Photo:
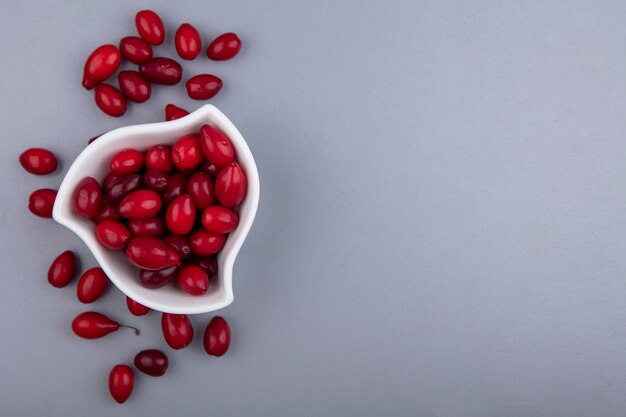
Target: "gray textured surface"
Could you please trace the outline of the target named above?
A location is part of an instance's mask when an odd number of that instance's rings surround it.
[[[150,101],[117,120],[102,116],[80,84],[83,59],[92,48],[134,32],[132,17],[144,2],[93,1],[0,2],[2,189],[0,196],[2,278],[0,282],[0,408],[5,416],[168,415],[203,416],[419,416],[434,417],[623,416],[626,405],[626,117],[626,3],[573,1],[391,2],[280,1],[166,2],[149,5],[162,14],[169,31],[164,54],[172,54],[172,29],[188,20],[206,34],[237,31],[246,44],[240,57],[228,63],[210,63],[203,59],[184,65],[193,72],[209,71],[224,77],[225,89],[213,102],[237,124],[256,155],[263,190],[257,221],[235,267],[235,303],[221,312],[233,325],[233,349],[220,360],[204,356],[198,338],[190,349],[170,353],[171,369],[163,379],[139,378],[134,396],[123,408],[112,403],[106,391],[106,376],[113,363],[128,362],[139,348],[163,347],[156,313],[137,319],[126,313],[122,295],[114,289],[93,307],[144,330],[141,338],[122,331],[98,342],[79,340],[70,333],[69,322],[83,307],[74,299],[74,288],[51,289],[44,278],[50,260],[65,248],[79,251],[85,268],[95,262],[80,241],[66,229],[30,215],[24,204],[31,189],[59,184],[64,170],[92,135],[122,125],[161,120],[163,105],[170,101],[191,109],[198,105],[185,98],[182,87],[158,88]],[[23,173],[15,161],[24,148],[37,145],[52,147],[66,164],[54,177],[38,178]],[[194,317],[197,335],[209,316]]]

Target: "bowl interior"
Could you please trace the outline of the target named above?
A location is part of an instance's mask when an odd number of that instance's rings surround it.
[[[91,144],[80,154],[69,169],[59,189],[52,216],[56,221],[72,230],[84,241],[113,283],[125,294],[144,305],[159,311],[182,314],[194,314],[212,311],[225,307],[233,301],[232,278],[232,271],[235,258],[252,224],[257,209],[259,197],[259,180],[256,165],[249,148],[239,132],[229,119],[215,107],[211,105],[206,105],[187,116],[173,121],[123,127],[106,133]],[[73,196],[75,188],[84,177],[91,176],[101,182],[109,170],[109,161],[114,154],[125,148],[145,150],[152,146],[160,144],[171,145],[182,136],[199,132],[201,126],[208,123],[219,129],[231,139],[237,153],[237,158],[248,179],[248,189],[246,197],[238,209],[240,219],[238,227],[229,235],[224,247],[217,256],[219,270],[217,279],[212,281],[208,292],[201,296],[190,296],[172,284],[158,289],[148,289],[142,286],[138,277],[140,270],[129,262],[122,251],[112,251],[105,248],[95,239],[95,223],[76,214],[73,208]]]

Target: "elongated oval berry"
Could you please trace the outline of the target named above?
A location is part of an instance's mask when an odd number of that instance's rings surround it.
[[[164,57],[155,57],[145,62],[139,66],[139,71],[150,83],[165,85],[176,85],[182,78],[183,70],[179,63],[178,63],[172,59]]]
[[[168,204],[165,217],[167,227],[171,233],[178,235],[184,235],[190,232],[194,225],[196,214],[196,209],[190,196],[188,195],[181,195],[176,197]]]
[[[122,249],[131,238],[130,232],[124,224],[112,219],[105,219],[97,224],[96,233],[97,240],[105,247],[109,249],[116,250]]]
[[[193,340],[193,328],[189,319],[185,314],[175,314],[163,313],[161,322],[162,328],[162,332],[167,343],[170,347],[177,350],[185,347]]]
[[[186,83],[187,92],[189,97],[195,100],[206,100],[213,97],[221,90],[223,83],[220,78],[210,74],[200,74],[189,79]]]
[[[29,197],[29,203],[28,207],[31,212],[36,215],[43,218],[51,218],[56,197],[58,191],[51,189],[38,189],[33,192]]]
[[[168,179],[168,184],[166,189],[163,195],[163,200],[165,204],[169,204],[172,199],[177,196],[183,194],[185,191],[187,180],[185,176],[179,173],[173,173]]]
[[[30,173],[36,175],[45,175],[53,172],[56,170],[58,163],[57,159],[53,153],[46,149],[40,148],[30,148],[22,153],[19,158],[20,163],[25,170]]]
[[[173,166],[171,159],[171,150],[168,146],[162,145],[157,145],[152,147],[146,152],[145,161],[146,168],[150,169],[154,169],[163,172],[167,174],[172,170]]]
[[[134,374],[131,368],[126,365],[119,364],[114,366],[110,372],[108,384],[110,393],[112,397],[117,403],[121,404],[125,403],[131,394],[134,386]]]
[[[115,178],[107,184],[105,184],[106,196],[111,203],[118,203],[126,196],[134,191],[138,190],[142,184],[142,177],[136,173],[131,175],[120,176]]]
[[[209,287],[209,278],[205,270],[198,266],[194,265],[185,265],[179,272],[177,279],[177,281],[181,289],[187,293],[193,295],[201,295],[206,293]]]
[[[221,169],[215,181],[215,189],[217,200],[223,205],[227,207],[233,207],[238,205],[242,202],[246,195],[247,189],[247,179],[245,174],[237,162],[233,162]]]
[[[238,216],[231,209],[220,206],[209,206],[204,209],[202,216],[202,226],[208,231],[216,233],[228,233],[234,230],[238,223]]]
[[[118,174],[114,172],[109,172],[105,177],[103,181],[102,180],[102,185],[104,189],[108,188],[113,182],[114,181],[122,176],[123,175]]]
[[[215,256],[209,256],[203,257],[193,256],[190,260],[191,263],[200,267],[205,270],[209,278],[210,278],[216,275],[218,271],[218,265]]]
[[[121,327],[119,323],[98,312],[88,311],[90,312],[83,312],[76,316],[72,322],[72,329],[77,336],[87,339],[94,339],[103,337],[117,330]]]
[[[155,191],[159,192],[164,191],[167,187],[168,180],[168,176],[165,172],[155,169],[149,169],[144,172],[143,177],[143,182],[146,187]]]
[[[199,256],[208,256],[217,253],[224,245],[226,240],[226,236],[222,234],[213,233],[202,229],[198,229],[191,233],[188,238],[191,250],[192,253]]]
[[[205,330],[203,342],[205,350],[209,355],[220,357],[226,353],[230,345],[231,334],[229,325],[223,317],[219,316],[214,316],[208,324]]]
[[[126,112],[127,106],[126,100],[120,91],[108,84],[98,84],[95,88],[94,98],[97,105],[103,112],[113,117],[120,117]]]
[[[78,185],[74,194],[74,208],[77,213],[83,217],[92,218],[99,214],[103,199],[102,190],[97,180],[92,177],[85,177]]]
[[[167,356],[162,351],[154,349],[149,349],[138,352],[134,359],[134,364],[137,369],[148,375],[156,377],[162,376],[166,371],[169,364]]]
[[[136,71],[121,71],[118,75],[118,82],[121,90],[125,97],[132,102],[141,103],[147,101],[151,95],[151,86],[149,82]]]
[[[211,42],[207,49],[206,56],[210,59],[219,61],[231,59],[238,53],[241,48],[242,42],[235,33],[224,33]]]
[[[235,150],[230,140],[222,133],[211,125],[206,124],[201,127],[200,134],[200,143],[202,151],[207,160],[209,161],[219,168],[223,167],[235,160]]]
[[[179,261],[179,257],[174,249],[162,240],[158,238],[150,236],[139,236],[131,239],[128,245],[126,252],[127,257],[132,263],[140,268],[148,270],[159,270],[176,265]]]
[[[145,220],[130,220],[128,223],[129,228],[133,236],[154,236],[158,237],[162,236],[165,232],[165,224],[162,217],[156,216]]]
[[[138,171],[142,168],[144,161],[144,157],[143,153],[135,149],[125,149],[115,154],[110,160],[110,170],[119,175],[123,175],[132,174]]]
[[[115,45],[107,44],[97,48],[91,53],[86,62],[84,68],[84,72],[82,84],[84,88],[91,89],[96,85],[106,80],[113,75],[120,65],[122,57],[120,52]]]
[[[165,35],[165,31],[163,23],[160,17],[153,10],[143,10],[136,13],[135,22],[137,30],[142,39],[151,44],[155,45],[159,45],[163,43]]]
[[[92,303],[101,297],[105,292],[109,282],[109,279],[102,269],[98,267],[94,267],[84,272],[79,279],[77,286],[77,298],[83,303]]]
[[[127,296],[126,301],[128,309],[133,315],[138,316],[142,316],[147,314],[150,310],[151,309],[147,307],[131,298]]]
[[[121,202],[118,208],[118,211],[121,216],[128,219],[132,219],[145,220],[155,216],[158,213],[162,206],[161,200],[159,196],[155,191],[149,190],[138,190],[127,195]]]
[[[175,120],[183,117],[189,114],[189,112],[183,109],[172,104],[168,104],[165,108],[165,120],[168,121]]]
[[[198,135],[192,135],[188,135],[178,140],[172,147],[172,161],[176,167],[182,170],[189,170],[194,168],[202,162],[202,153],[200,143],[200,139]]]
[[[76,255],[71,251],[67,250],[54,259],[48,271],[48,282],[53,286],[57,288],[62,288],[69,284],[74,278],[76,271]]]
[[[119,47],[121,54],[129,61],[136,64],[141,64],[152,58],[153,54],[152,47],[144,40],[138,37],[133,36],[129,36],[121,39]]]
[[[174,280],[178,273],[179,268],[177,264],[173,266],[169,267],[158,270],[150,270],[142,269],[139,276],[141,283],[147,288],[153,289],[160,288],[168,284]]]
[[[183,23],[178,29],[175,34],[175,44],[177,52],[182,59],[189,60],[195,59],[201,53],[201,40],[200,35],[194,26],[188,23]]]
[[[202,172],[195,172],[189,179],[187,183],[186,190],[193,200],[195,207],[200,211],[215,202],[214,180],[207,174]]]
[[[191,251],[189,244],[184,236],[176,235],[167,235],[162,239],[167,243],[176,251],[180,259],[186,259],[190,255]]]

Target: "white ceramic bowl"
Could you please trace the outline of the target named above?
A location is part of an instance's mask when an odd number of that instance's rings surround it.
[[[232,274],[234,261],[252,225],[258,206],[260,187],[257,168],[251,152],[243,137],[233,124],[222,112],[212,105],[206,105],[178,120],[119,128],[104,134],[86,148],[76,159],[66,174],[59,189],[53,211],[54,219],[74,232],[84,241],[112,282],[125,294],[140,303],[158,311],[181,314],[195,314],[213,311],[224,307],[233,302]],[[235,148],[238,160],[248,179],[247,196],[238,208],[239,225],[228,237],[225,245],[217,257],[219,271],[216,283],[202,296],[189,295],[172,285],[157,289],[147,289],[138,281],[139,270],[129,262],[122,251],[112,251],[103,247],[95,238],[95,223],[76,214],[73,208],[73,196],[76,186],[84,177],[91,176],[101,182],[109,169],[109,161],[114,154],[127,147],[145,150],[156,144],[172,144],[182,136],[199,132],[201,126],[208,123],[219,129],[230,138]]]

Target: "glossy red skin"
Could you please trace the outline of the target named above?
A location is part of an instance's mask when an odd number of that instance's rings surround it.
[[[186,190],[193,200],[194,204],[198,210],[201,210],[215,202],[214,180],[207,174],[203,172],[195,172],[188,180]]]
[[[182,78],[183,70],[179,63],[178,63],[172,59],[164,57],[155,57],[145,62],[139,66],[139,71],[142,76],[150,82],[154,84],[169,85],[174,85],[180,82]]]
[[[48,271],[48,282],[53,286],[57,288],[62,288],[68,285],[73,279],[76,273],[76,255],[71,251],[67,250],[54,259]]]
[[[206,53],[208,58],[214,60],[219,61],[231,59],[238,53],[241,48],[242,43],[235,33],[224,33],[211,42],[207,49]]]
[[[140,371],[148,375],[156,377],[164,375],[168,367],[169,363],[167,356],[162,351],[154,349],[140,351],[134,358],[134,366]]]
[[[193,256],[189,261],[189,263],[196,265],[204,269],[208,276],[210,278],[216,275],[218,271],[218,265],[215,256],[209,256],[203,257]]]
[[[209,279],[207,274],[204,269],[195,265],[185,265],[179,272],[177,279],[178,284],[181,289],[187,293],[193,295],[202,295],[207,292],[209,285]]]
[[[98,84],[95,88],[95,92],[94,96],[96,105],[105,113],[113,117],[120,117],[127,111],[127,104],[126,100],[120,91],[114,87],[108,84]]]
[[[117,403],[121,404],[125,403],[131,394],[134,386],[134,374],[130,366],[118,364],[113,367],[109,375],[109,390],[112,397]]]
[[[173,169],[173,164],[171,160],[171,150],[168,146],[162,145],[157,145],[150,148],[146,153],[145,158],[145,162],[146,168],[158,170],[165,173],[169,173]]]
[[[242,202],[246,195],[247,189],[247,177],[237,162],[232,162],[221,170],[218,175],[215,182],[215,189],[217,200],[224,206],[229,207],[233,207],[238,205]]]
[[[224,245],[226,239],[226,235],[209,232],[201,229],[191,233],[188,238],[191,250],[194,255],[203,256],[213,255],[219,251]]]
[[[146,220],[130,220],[128,223],[129,228],[133,236],[154,236],[159,237],[164,235],[165,231],[165,224],[162,217],[156,216]]]
[[[167,187],[168,180],[168,176],[165,172],[155,169],[149,169],[144,172],[143,177],[143,182],[146,187],[155,191],[159,192],[164,191]]]
[[[143,305],[138,302],[127,296],[126,301],[128,309],[131,313],[132,314],[136,316],[142,316],[147,314],[150,310],[150,308]]]
[[[95,49],[88,58],[85,64],[82,84],[84,88],[91,89],[98,84],[106,80],[116,72],[120,65],[122,60],[121,53],[115,45],[107,44],[108,45],[103,45]]]
[[[172,148],[172,161],[176,167],[185,170],[191,170],[198,166],[202,161],[203,157],[200,144],[200,137],[197,135],[187,135],[176,142]]]
[[[92,177],[85,177],[78,185],[74,194],[74,208],[77,213],[83,217],[92,218],[99,214],[103,199],[102,190],[97,180]]]
[[[103,181],[102,182],[102,186],[104,189],[109,188],[113,181],[123,176],[114,172],[109,172],[105,177]]]
[[[216,177],[219,172],[220,168],[211,162],[204,160],[198,169],[199,171],[207,174],[214,178]]]
[[[148,100],[151,95],[151,86],[149,82],[136,71],[121,71],[118,75],[118,83],[122,92],[127,99],[133,102],[142,103]]]
[[[167,243],[176,251],[180,259],[185,259],[191,254],[191,249],[187,240],[184,236],[174,235],[167,235],[162,239]]]
[[[179,256],[173,248],[162,240],[158,238],[150,236],[135,237],[130,240],[126,250],[127,257],[132,263],[140,268],[153,271],[175,266],[179,261]]]
[[[38,189],[33,192],[29,197],[29,203],[28,208],[33,214],[43,218],[51,218],[54,205],[57,193],[57,190],[47,189]]]
[[[109,281],[109,279],[102,269],[98,267],[94,267],[84,272],[81,276],[77,284],[77,298],[83,303],[91,303],[99,299],[103,295],[107,288]]]
[[[189,114],[189,112],[183,109],[172,104],[168,104],[165,108],[165,120],[168,121],[175,120],[183,117]]]
[[[118,330],[120,326],[119,323],[98,312],[88,311],[90,312],[83,312],[76,316],[72,322],[72,329],[76,335],[82,338],[89,339],[95,339],[103,337],[110,333]]]
[[[220,78],[210,74],[200,74],[189,79],[186,83],[187,92],[189,97],[195,100],[206,100],[213,97],[221,90],[223,83]]]
[[[203,342],[205,350],[209,355],[220,357],[226,353],[230,344],[231,334],[229,325],[223,317],[219,316],[214,316],[208,324],[205,330]]]
[[[160,17],[152,10],[143,10],[136,13],[135,22],[137,30],[142,39],[153,45],[159,45],[163,43],[165,35],[165,31],[163,23]]]
[[[190,196],[188,195],[181,195],[172,199],[167,207],[165,217],[167,227],[170,232],[176,235],[185,235],[191,231],[195,223],[196,213],[196,209]]]
[[[155,191],[149,190],[138,190],[127,195],[121,202],[118,208],[118,212],[122,217],[133,220],[146,220],[156,215],[162,207],[160,196]]]
[[[123,57],[129,61],[136,64],[142,64],[153,57],[153,51],[151,46],[141,38],[133,36],[129,36],[121,39],[119,49]]]
[[[170,347],[176,350],[186,347],[193,340],[193,328],[191,323],[187,316],[182,314],[175,314],[163,313],[161,323],[163,336]]]
[[[179,268],[178,264],[170,267],[159,270],[149,270],[141,269],[139,276],[141,282],[146,288],[155,289],[160,288],[168,284],[173,281],[176,277],[178,273]]]
[[[205,208],[202,215],[202,225],[207,231],[224,234],[232,231],[238,226],[238,216],[231,209],[220,206],[210,206]]]
[[[173,173],[168,179],[168,185],[163,195],[163,200],[165,204],[168,204],[173,198],[177,196],[182,195],[186,188],[187,178],[183,174],[177,173]]]
[[[108,200],[104,199],[101,206],[99,213],[91,219],[97,224],[106,219],[115,220],[119,219],[119,216],[117,212],[117,207],[108,201]]]
[[[178,54],[182,59],[189,60],[195,59],[201,53],[201,37],[195,27],[188,23],[183,23],[178,29],[175,34],[175,46]]]
[[[35,175],[45,175],[54,172],[58,165],[57,159],[53,153],[46,149],[42,148],[30,148],[23,152],[19,157],[19,161],[23,168],[28,172]]]
[[[126,175],[117,177],[111,181],[105,187],[107,200],[108,200],[112,203],[117,203],[124,199],[129,194],[139,189],[142,184],[142,177],[136,173],[131,175]]]
[[[112,172],[119,175],[126,175],[135,173],[142,168],[144,161],[144,157],[143,153],[135,149],[125,149],[115,154],[112,158],[109,165]]]
[[[96,225],[96,239],[105,247],[112,250],[118,250],[123,248],[127,244],[131,237],[131,234],[128,228],[123,224],[116,220],[110,219],[104,219]]]
[[[201,127],[200,134],[200,142],[202,151],[207,160],[219,168],[223,167],[235,160],[235,150],[230,140],[222,133],[211,125],[206,124]]]

